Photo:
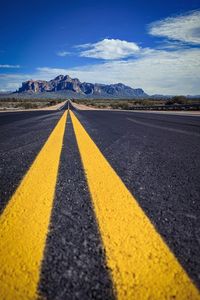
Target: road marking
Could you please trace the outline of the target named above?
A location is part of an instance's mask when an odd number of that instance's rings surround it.
[[[12,300],[37,299],[37,286],[39,277],[41,261],[43,256],[50,218],[53,201],[62,146],[67,116],[66,111],[61,118],[48,139],[27,173],[16,191],[12,197],[0,218],[0,299]]]
[[[118,299],[130,300],[160,299],[193,300],[200,299],[200,294],[174,256],[166,245],[132,195],[109,164],[74,114],[70,111],[73,125],[81,157],[96,215],[102,239],[105,249],[108,267],[110,268]]]
[[[134,119],[130,118],[125,118],[128,120],[134,123],[145,126],[159,129],[166,130],[172,132],[174,132],[188,135],[192,136],[191,135],[198,137],[200,137],[200,134],[190,131],[183,130],[171,128],[164,126],[155,125],[147,122],[144,122],[138,121]]]

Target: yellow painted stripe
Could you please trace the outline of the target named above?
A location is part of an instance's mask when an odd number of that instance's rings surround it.
[[[37,298],[37,286],[39,278],[41,261],[42,260],[51,213],[61,152],[67,115],[66,111],[61,118],[45,144],[6,207],[0,219],[0,299],[20,300],[27,299],[33,299]]]
[[[200,299],[200,294],[167,246],[164,242],[140,207],[135,199],[109,164],[73,113],[70,112],[80,153],[96,215],[106,254],[108,267],[111,269],[111,273],[118,298],[126,300],[164,299],[189,300]]]

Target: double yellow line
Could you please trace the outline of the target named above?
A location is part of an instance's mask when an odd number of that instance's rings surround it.
[[[193,300],[200,299],[198,291],[142,210],[135,199],[109,164],[73,113],[70,112],[75,133],[97,220],[104,248],[106,252],[107,264],[110,269],[117,298],[127,300],[135,299],[139,300],[148,299],[189,299]],[[63,140],[67,115],[65,112],[46,143],[10,201],[0,219],[0,299],[37,299],[37,289],[40,273],[41,261],[43,257],[50,219]]]

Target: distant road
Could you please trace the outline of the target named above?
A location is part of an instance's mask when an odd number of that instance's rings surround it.
[[[146,299],[150,296],[155,299],[200,299],[199,291],[200,285],[200,202],[200,116],[181,116],[155,113],[83,110],[77,110],[70,105],[70,112],[66,111],[67,105],[60,111],[49,111],[5,113],[0,115],[0,264],[0,299],[33,299],[38,294],[47,299]]]

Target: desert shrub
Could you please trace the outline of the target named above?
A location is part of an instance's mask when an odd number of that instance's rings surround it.
[[[166,101],[165,105],[181,104],[187,104],[187,98],[184,96],[175,96],[173,97],[167,101]]]
[[[48,106],[53,106],[57,104],[57,101],[55,100],[51,100],[48,104]]]
[[[125,110],[129,109],[129,107],[128,103],[120,103],[119,106],[119,108]]]
[[[38,104],[34,103],[21,103],[21,107],[25,109],[34,109],[38,108]]]

